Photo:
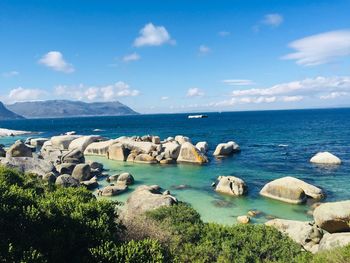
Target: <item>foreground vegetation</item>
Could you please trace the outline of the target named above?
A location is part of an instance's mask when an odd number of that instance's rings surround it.
[[[204,223],[197,212],[186,204],[181,204],[171,207],[165,207],[149,212],[143,217],[134,220],[123,225],[118,220],[115,202],[97,200],[89,191],[82,188],[57,188],[53,185],[45,184],[32,175],[25,175],[10,169],[0,167],[0,262],[7,262],[335,262],[339,263],[349,262],[350,254],[350,247],[343,248],[313,256],[309,253],[302,251],[300,246],[274,229],[261,225],[244,225],[226,226]]]

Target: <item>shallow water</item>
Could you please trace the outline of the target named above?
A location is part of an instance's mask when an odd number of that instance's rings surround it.
[[[149,115],[114,117],[80,118],[36,120],[24,120],[0,122],[0,127],[12,129],[29,130],[43,133],[32,137],[50,136],[73,130],[81,134],[93,134],[96,128],[103,130],[100,134],[107,137],[114,138],[124,135],[128,136],[150,134],[158,135],[163,138],[180,134],[189,136],[193,142],[208,141],[210,148],[210,163],[202,166],[192,165],[170,165],[166,166],[141,164],[134,164],[112,161],[100,157],[92,158],[104,163],[111,174],[123,171],[132,172],[137,182],[127,193],[113,198],[124,202],[134,187],[143,184],[157,184],[165,189],[169,189],[179,200],[188,202],[199,211],[205,221],[218,222],[228,224],[235,222],[236,216],[245,214],[253,208],[265,213],[254,221],[261,222],[266,220],[265,216],[291,219],[306,220],[310,218],[306,213],[309,205],[291,205],[261,197],[258,194],[263,185],[274,179],[288,175],[296,177],[323,188],[327,195],[326,201],[350,199],[349,183],[350,169],[350,109],[326,109],[318,110],[273,111],[252,112],[208,113],[209,119],[188,119],[186,114]],[[220,175],[235,175],[245,180],[250,191],[246,197],[231,197],[218,194],[213,191],[210,184]],[[315,166],[309,163],[309,159],[317,152],[328,150],[343,159],[343,165],[332,167]],[[242,152],[233,156],[220,160],[211,157],[216,144],[234,139],[241,146]],[[0,143],[9,144],[18,138],[0,138]],[[181,184],[189,187],[181,190],[175,188]]]

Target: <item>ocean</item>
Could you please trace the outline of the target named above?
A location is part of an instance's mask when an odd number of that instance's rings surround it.
[[[235,223],[237,216],[244,215],[250,210],[258,210],[263,213],[252,222],[263,222],[273,217],[298,220],[308,220],[312,218],[307,212],[310,208],[310,204],[292,205],[272,200],[259,196],[260,189],[268,182],[274,179],[286,176],[293,176],[324,189],[327,195],[325,201],[333,201],[350,199],[350,109],[324,109],[208,113],[208,118],[198,119],[187,119],[188,114],[169,114],[103,117],[0,121],[1,128],[39,132],[30,137],[47,137],[71,131],[84,135],[96,134],[93,130],[100,129],[99,135],[114,138],[121,136],[143,135],[147,134],[158,135],[162,138],[178,135],[184,135],[191,138],[192,142],[207,141],[210,148],[208,155],[211,162],[205,165],[152,165],[117,162],[100,157],[87,157],[102,162],[112,175],[122,171],[131,172],[137,182],[126,193],[111,199],[124,202],[135,187],[144,184],[157,184],[168,190],[181,201],[188,202],[199,212],[205,221],[227,224]],[[232,197],[215,193],[211,185],[219,175],[232,175],[242,178],[248,185],[248,195],[243,197]],[[330,167],[313,165],[309,161],[312,156],[319,151],[329,151],[343,160],[342,165]],[[212,154],[217,144],[231,140],[237,142],[241,147],[241,153],[222,159],[215,159]],[[8,145],[20,137],[0,138],[0,143]],[[101,187],[107,184],[104,179],[100,181]]]

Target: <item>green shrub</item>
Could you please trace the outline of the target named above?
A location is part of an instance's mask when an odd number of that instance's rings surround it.
[[[344,247],[333,249],[331,250],[318,253],[313,257],[312,263],[349,263],[350,261],[350,245]]]
[[[131,241],[125,244],[119,246],[112,242],[107,242],[95,248],[90,249],[94,262],[102,262],[125,263],[137,263],[142,262],[147,263],[166,262],[163,253],[163,249],[159,242],[153,240],[147,239],[140,241]]]

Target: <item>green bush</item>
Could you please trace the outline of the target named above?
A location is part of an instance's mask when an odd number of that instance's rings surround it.
[[[89,249],[98,245],[104,240],[116,242],[122,228],[116,222],[115,203],[104,201],[99,201],[87,190],[83,188],[60,188],[56,189],[42,184],[42,182],[29,175],[24,175],[16,171],[2,167],[0,167],[0,226],[0,260],[5,261],[27,261],[45,259],[50,262],[74,262],[89,260]]]
[[[131,241],[123,245],[119,246],[112,242],[107,242],[97,247],[90,250],[93,257],[93,261],[96,262],[131,263],[137,263],[142,262],[147,263],[166,262],[163,253],[163,249],[159,242],[148,239],[140,241]]]
[[[213,224],[203,223],[200,219],[199,214],[192,208],[184,204],[180,204],[169,207],[163,207],[147,213],[147,217],[157,221],[160,227],[165,231],[170,231],[173,238],[169,248],[173,261],[182,262],[271,262],[275,261],[282,262],[301,262],[309,259],[311,255],[309,253],[301,251],[301,246],[296,243],[273,228],[262,225],[243,225],[225,226],[217,224]]]
[[[338,248],[331,250],[318,253],[313,257],[312,263],[349,263],[350,261],[350,245],[344,247]]]

